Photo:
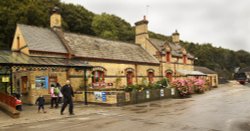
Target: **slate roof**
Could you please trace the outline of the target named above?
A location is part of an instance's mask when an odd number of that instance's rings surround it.
[[[80,60],[68,59],[60,58],[42,57],[28,56],[22,53],[16,52],[6,51],[2,51],[1,49],[0,54],[0,65],[21,65],[38,66],[52,66],[69,67],[90,67],[92,66],[88,65],[86,61]]]
[[[171,54],[174,56],[180,57],[184,56],[182,54],[182,48],[180,44],[176,44],[168,41],[163,41],[158,39],[150,38],[149,40],[157,50],[161,52],[163,54],[167,53],[166,52],[165,48],[168,46],[168,48],[169,46],[171,50]],[[189,53],[187,53],[188,58],[194,58],[194,56],[193,56]]]
[[[136,44],[121,42],[122,41],[117,41],[107,40],[95,37],[70,33],[64,33],[65,40],[68,42],[69,46],[73,51],[75,56],[77,57],[94,58],[102,59],[115,60],[134,62],[150,63],[159,64],[159,62],[156,58],[152,56],[145,50],[140,46]]]
[[[18,24],[26,42],[27,42],[28,48],[31,50],[45,51],[49,52],[62,53],[67,53],[67,51],[63,44],[62,45],[61,41],[54,32],[47,28],[38,27],[34,26],[25,25],[21,24]]]
[[[206,67],[196,66],[194,66],[194,70],[197,71],[199,71],[205,74],[216,74],[218,73]]]

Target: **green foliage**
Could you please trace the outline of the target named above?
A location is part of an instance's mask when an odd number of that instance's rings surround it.
[[[63,19],[63,29],[67,31],[72,32],[80,33],[97,36],[107,39],[125,41],[134,43],[135,37],[135,29],[129,23],[117,16],[104,13],[99,15],[97,15],[86,9],[83,6],[63,3],[60,2],[60,0],[0,0],[0,49],[10,49],[13,39],[16,26],[17,23],[32,25],[43,27],[49,27],[49,20],[52,8],[57,5],[61,8],[61,12]],[[245,67],[250,66],[250,53],[242,50],[236,52],[231,50],[221,48],[213,47],[212,44],[200,44],[189,42],[181,41],[181,45],[185,47],[190,53],[199,58],[195,63],[195,65],[207,67],[218,72],[220,76],[230,79],[232,75],[233,71],[235,67]],[[150,38],[154,38],[158,39],[171,41],[171,36],[166,36],[149,31]]]
[[[164,77],[163,79],[155,83],[157,84],[163,88],[164,88],[168,87],[169,80],[168,79]]]
[[[17,23],[21,23],[26,24],[40,26],[48,26],[49,17],[49,13],[52,5],[54,6],[55,4],[59,2],[59,0],[49,0],[51,1],[45,0],[7,0],[9,1],[4,0],[0,2],[0,49],[9,49],[12,43],[13,37],[14,37],[14,33],[16,26]]]
[[[68,31],[73,32],[86,34],[90,35],[94,35],[94,31],[91,29],[91,25],[94,15],[95,14],[87,10],[83,7],[79,5],[67,4],[61,4],[62,12],[61,12],[63,19],[63,28]]]
[[[117,77],[115,81],[115,87],[118,88],[121,86],[122,82],[122,81],[121,77]]]
[[[95,15],[92,22],[92,28],[94,32],[95,32],[97,36],[107,39],[115,40],[128,41],[133,41],[134,39],[134,31],[130,24],[128,23],[124,20],[114,15],[111,15],[104,13],[100,15]]]
[[[169,36],[167,36],[160,34],[149,31],[149,37],[151,38],[160,39],[158,40],[163,40],[166,41],[164,40],[172,41],[172,38]]]
[[[141,80],[141,85],[147,86],[148,84],[147,78],[145,77],[144,76]]]
[[[219,75],[219,76],[223,77],[227,79],[232,79],[232,74],[234,70],[235,67],[241,67],[243,68],[247,66],[250,66],[250,53],[242,50],[236,52],[228,49],[213,47],[212,44],[196,44],[191,42],[181,41],[181,45],[185,47],[187,50],[189,52],[195,56],[196,57],[198,57],[198,61],[197,59],[194,64],[198,66],[204,66],[216,71]]]
[[[130,85],[124,88],[124,91],[129,92],[134,91],[132,90],[137,91],[139,91],[151,89],[159,89],[166,88],[168,85],[168,79],[166,78],[161,79],[163,80],[158,81],[155,83],[147,85],[142,84],[138,85],[139,84],[134,85]]]

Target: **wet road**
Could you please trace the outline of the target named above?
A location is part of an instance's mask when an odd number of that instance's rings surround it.
[[[67,131],[71,130],[82,131],[84,130],[89,131],[95,130],[108,131],[136,131],[140,130],[147,131],[250,131],[250,85],[243,86],[232,83],[231,84],[225,85],[201,95],[196,95],[191,98],[185,99],[168,99],[135,105],[120,107],[103,107],[105,112],[97,113],[91,113],[93,114],[79,116],[77,115],[63,119],[59,119],[46,121],[27,124],[16,125],[0,128],[0,130],[23,131],[30,131],[34,130],[39,131],[49,130],[56,131]]]

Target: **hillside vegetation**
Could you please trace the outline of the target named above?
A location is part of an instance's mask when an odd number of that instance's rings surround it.
[[[117,16],[110,14],[103,13],[101,14],[96,14],[88,10],[81,5],[77,5],[62,3],[58,0],[0,0],[0,49],[5,49],[9,50],[12,43],[13,38],[15,30],[16,24],[19,23],[38,26],[43,27],[49,27],[49,17],[52,9],[56,4],[61,8],[61,12],[63,19],[63,29],[66,31],[85,34],[90,35],[101,37],[107,39],[117,40],[129,42],[134,42],[135,36],[134,31],[134,27],[127,22],[123,19]],[[220,48],[213,47],[212,44],[200,44],[191,42],[181,41],[181,43],[188,51],[194,55],[199,58],[194,65],[205,66],[218,72],[222,76],[227,78],[231,78],[233,71],[235,67],[245,67],[250,65],[250,53],[242,50],[236,52],[231,50]],[[150,31],[149,35],[152,38],[162,39],[163,40],[170,39],[169,37],[159,34]]]

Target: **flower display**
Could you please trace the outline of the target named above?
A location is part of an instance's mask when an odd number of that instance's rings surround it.
[[[187,79],[176,79],[171,82],[171,86],[176,89],[181,97],[184,97],[189,96],[194,93],[202,93],[204,92],[205,82],[203,79],[197,78],[191,78]]]

